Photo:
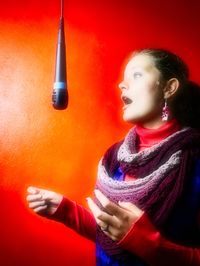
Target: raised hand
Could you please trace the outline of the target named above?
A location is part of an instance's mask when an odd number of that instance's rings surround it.
[[[104,209],[104,211],[101,210],[94,202],[91,198],[87,198],[88,203],[89,207],[93,214],[98,225],[101,227],[102,231],[113,240],[116,241],[120,241],[126,234],[130,229],[133,224],[142,216],[143,212],[142,210],[141,210],[133,204],[129,202],[118,202],[118,204],[116,204],[111,201],[104,195],[99,190],[95,190],[95,194],[99,202],[100,202]]]

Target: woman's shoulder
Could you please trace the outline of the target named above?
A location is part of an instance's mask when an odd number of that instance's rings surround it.
[[[104,157],[106,154],[110,154],[111,155],[113,153],[119,152],[118,151],[119,148],[123,142],[123,140],[122,140],[120,141],[119,141],[111,145],[106,151]]]

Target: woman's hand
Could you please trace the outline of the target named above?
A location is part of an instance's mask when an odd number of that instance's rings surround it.
[[[28,187],[27,191],[28,193],[27,198],[26,198],[29,204],[29,208],[33,209],[33,211],[41,215],[50,215],[54,214],[57,209],[63,198],[64,197],[60,194],[56,193],[52,191],[47,191],[49,190],[42,189],[35,187]]]
[[[138,208],[133,204],[129,202],[119,202],[118,205],[112,202],[104,195],[98,190],[95,190],[95,194],[99,202],[100,202],[104,209],[104,211],[101,210],[94,202],[91,198],[87,198],[88,203],[89,207],[93,214],[98,225],[101,227],[102,231],[113,240],[116,241],[120,241],[126,234],[130,229],[133,224],[142,216],[143,212],[143,211]]]

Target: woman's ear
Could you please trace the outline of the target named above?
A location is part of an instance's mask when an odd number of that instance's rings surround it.
[[[180,86],[180,83],[178,79],[176,78],[170,78],[172,79],[168,80],[164,89],[164,98],[167,99],[171,98],[174,94],[175,95],[178,90]]]

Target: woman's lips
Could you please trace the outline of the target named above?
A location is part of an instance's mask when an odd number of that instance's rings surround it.
[[[122,96],[121,98],[124,104],[123,109],[124,111],[133,101],[131,99],[126,96]]]

